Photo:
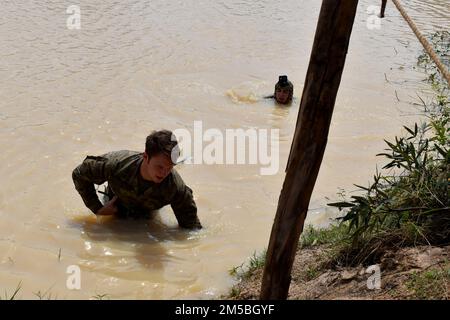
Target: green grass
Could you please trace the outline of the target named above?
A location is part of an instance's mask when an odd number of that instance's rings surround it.
[[[435,92],[434,100],[427,103],[419,96],[426,118],[425,122],[411,126],[404,126],[405,135],[386,142],[387,148],[376,156],[382,156],[387,162],[381,172],[377,169],[372,181],[366,186],[355,185],[358,189],[358,193],[346,198],[345,191],[338,193],[340,201],[327,204],[339,209],[342,213],[338,223],[334,223],[327,228],[315,228],[307,225],[301,236],[299,245],[301,249],[322,245],[327,246],[326,257],[317,257],[321,264],[306,269],[304,279],[314,279],[323,267],[369,265],[376,264],[387,250],[394,250],[404,247],[420,245],[444,245],[450,243],[450,99],[450,88],[427,55],[423,53],[418,60],[418,64],[428,75],[427,81]],[[442,279],[448,279],[448,271],[434,271],[417,274],[411,279],[410,284],[417,297],[440,297]],[[436,51],[441,57],[446,65],[450,68],[450,32],[444,31],[431,35],[431,41]],[[230,270],[230,274],[246,279],[256,270],[264,267],[266,252],[258,255],[254,253],[247,265],[241,265]]]
[[[450,172],[450,89],[445,80],[440,77],[434,64],[424,53],[419,58],[419,64],[429,76],[427,80],[435,92],[435,98],[427,103],[420,98],[426,119],[423,123],[404,127],[406,133],[389,141],[385,140],[387,147],[383,153],[378,153],[388,162],[379,172],[377,168],[372,182],[365,186],[356,185],[358,193],[349,198],[341,194],[340,201],[327,204],[338,208],[343,214],[341,221],[347,223],[351,242],[342,252],[339,263],[346,265],[368,264],[377,263],[377,260],[386,249],[420,245],[444,245],[450,243],[450,194],[449,190]],[[448,55],[450,51],[450,33],[445,31],[431,35],[431,41],[445,63],[450,66]]]
[[[261,269],[264,267],[266,256],[266,249],[259,253],[255,251],[251,257],[248,263],[244,263],[239,266],[233,268],[229,270],[229,274],[240,279],[246,279],[251,276],[254,272],[256,270]]]
[[[45,291],[40,290],[36,292],[32,292],[34,293],[32,294],[40,300],[47,300],[58,299],[58,295],[54,295],[49,291],[51,290],[53,286],[51,287]],[[21,292],[22,288],[22,284],[21,280],[14,291],[13,291],[11,295],[10,296],[6,290],[5,289],[3,297],[0,294],[0,300],[17,300],[17,296],[20,290]]]
[[[237,298],[240,294],[241,293],[240,289],[236,287],[232,287],[230,291],[229,296],[231,298]],[[226,296],[225,298],[227,298]]]
[[[346,224],[338,224],[334,223],[326,228],[315,228],[311,225],[308,225],[303,231],[300,240],[300,248],[306,248],[311,247],[317,245],[334,245],[342,243],[348,241],[348,228]]]
[[[328,245],[338,247],[340,248],[343,244],[348,243],[348,228],[345,223],[343,224],[333,224],[326,228],[315,228],[311,225],[308,225],[304,230],[301,237],[299,245],[300,248],[309,248],[318,245]],[[265,250],[259,253],[254,252],[247,263],[244,263],[229,270],[229,274],[239,279],[247,279],[257,270],[264,268],[267,250]],[[319,266],[313,267],[307,270],[305,276],[308,279],[313,279],[319,275],[320,268]],[[337,254],[332,249],[328,254],[328,255]]]
[[[5,289],[4,296],[2,296],[4,297],[0,296],[0,300],[15,300],[18,293],[21,290],[22,286],[22,282],[19,282],[18,286],[17,287],[13,293],[12,293],[10,297]]]
[[[305,281],[309,281],[314,279],[318,277],[320,274],[321,268],[320,268],[316,266],[311,266],[306,270],[305,277]]]
[[[110,300],[110,295],[108,294],[97,294],[93,296],[92,295],[92,299],[99,300]]]
[[[438,268],[430,269],[426,271],[418,272],[413,273],[407,283],[407,288],[413,293],[410,299],[431,300],[449,300],[449,295],[448,288],[450,284],[450,264],[447,263],[444,267]]]
[[[40,290],[32,293],[40,300],[52,300],[52,298],[56,300],[57,299],[57,295],[53,296],[52,297],[52,293],[49,291],[54,287],[52,286],[46,290],[41,292]]]

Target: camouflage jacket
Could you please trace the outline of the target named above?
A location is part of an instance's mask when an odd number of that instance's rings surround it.
[[[145,217],[153,211],[170,204],[180,227],[187,228],[202,228],[197,215],[197,208],[193,198],[192,191],[189,187],[185,185],[180,175],[173,169],[165,179],[159,184],[144,180],[141,176],[139,171],[143,158],[143,153],[123,150],[109,153],[99,156],[87,156],[83,162],[73,170],[72,177],[76,188],[88,208],[95,213],[103,206],[97,195],[94,184],[98,185],[108,182],[109,197],[116,195],[118,199],[119,216],[134,217],[134,218]]]

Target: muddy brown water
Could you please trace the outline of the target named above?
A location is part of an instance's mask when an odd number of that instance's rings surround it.
[[[45,2],[25,1],[2,2],[0,24],[0,147],[0,290],[12,293],[21,282],[20,298],[54,297],[72,299],[86,299],[105,294],[110,298],[151,299],[216,298],[225,293],[235,281],[227,272],[267,245],[293,132],[321,1],[313,0],[276,2],[243,0],[185,1],[68,1],[54,0]],[[154,222],[98,220],[84,206],[71,181],[71,171],[87,155],[122,149],[142,150],[146,135],[153,129],[193,128],[194,121],[201,121],[204,128],[280,129],[280,169],[276,175],[262,176],[257,165],[184,165],[178,170],[194,191],[204,229],[198,233],[179,230],[170,208],[163,208]],[[308,223],[323,225],[337,214],[325,205],[342,188],[354,190],[353,183],[366,184],[382,160],[374,156],[384,148],[383,139],[402,133],[401,126],[419,120],[418,93],[426,100],[430,95],[423,73],[414,68],[421,46],[393,6],[389,5],[380,29],[367,28],[371,5],[379,5],[378,1],[362,0],[360,4],[333,119],[327,149],[311,202]],[[414,1],[407,2],[406,8],[424,33],[449,28],[450,6],[448,1]],[[278,74],[287,74],[295,86],[294,103],[288,109],[260,97],[271,93]],[[68,30],[66,8],[74,3],[81,8],[81,30]],[[67,289],[67,266],[78,265],[81,271],[81,290]]]

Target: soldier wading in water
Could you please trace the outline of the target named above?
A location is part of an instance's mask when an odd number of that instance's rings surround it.
[[[294,88],[292,82],[287,79],[289,78],[285,75],[281,75],[280,77],[279,75],[279,80],[275,85],[274,94],[270,96],[264,97],[267,99],[275,99],[278,104],[281,104],[286,105],[291,103],[292,101]]]
[[[83,162],[73,170],[72,177],[76,188],[88,208],[97,215],[112,215],[122,218],[149,218],[152,211],[159,209],[170,204],[180,227],[192,229],[202,227],[197,215],[197,208],[193,198],[192,190],[184,183],[181,177],[174,168],[179,154],[178,144],[171,131],[165,130],[155,131],[146,138],[145,152],[141,153],[127,150],[111,152],[100,156],[87,156]],[[97,195],[94,184],[100,185],[107,182],[105,205],[101,203]]]

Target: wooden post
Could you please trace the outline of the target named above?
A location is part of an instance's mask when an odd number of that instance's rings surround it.
[[[385,11],[387,3],[387,0],[382,0],[382,4],[380,14],[380,18],[384,18],[385,16]]]
[[[313,189],[319,170],[325,149],[336,97],[340,83],[358,2],[358,0],[323,0],[303,92],[292,145],[286,171],[286,175],[279,199],[275,220],[272,228],[261,287],[260,299],[287,299],[291,277],[291,271],[300,235],[302,231]]]

